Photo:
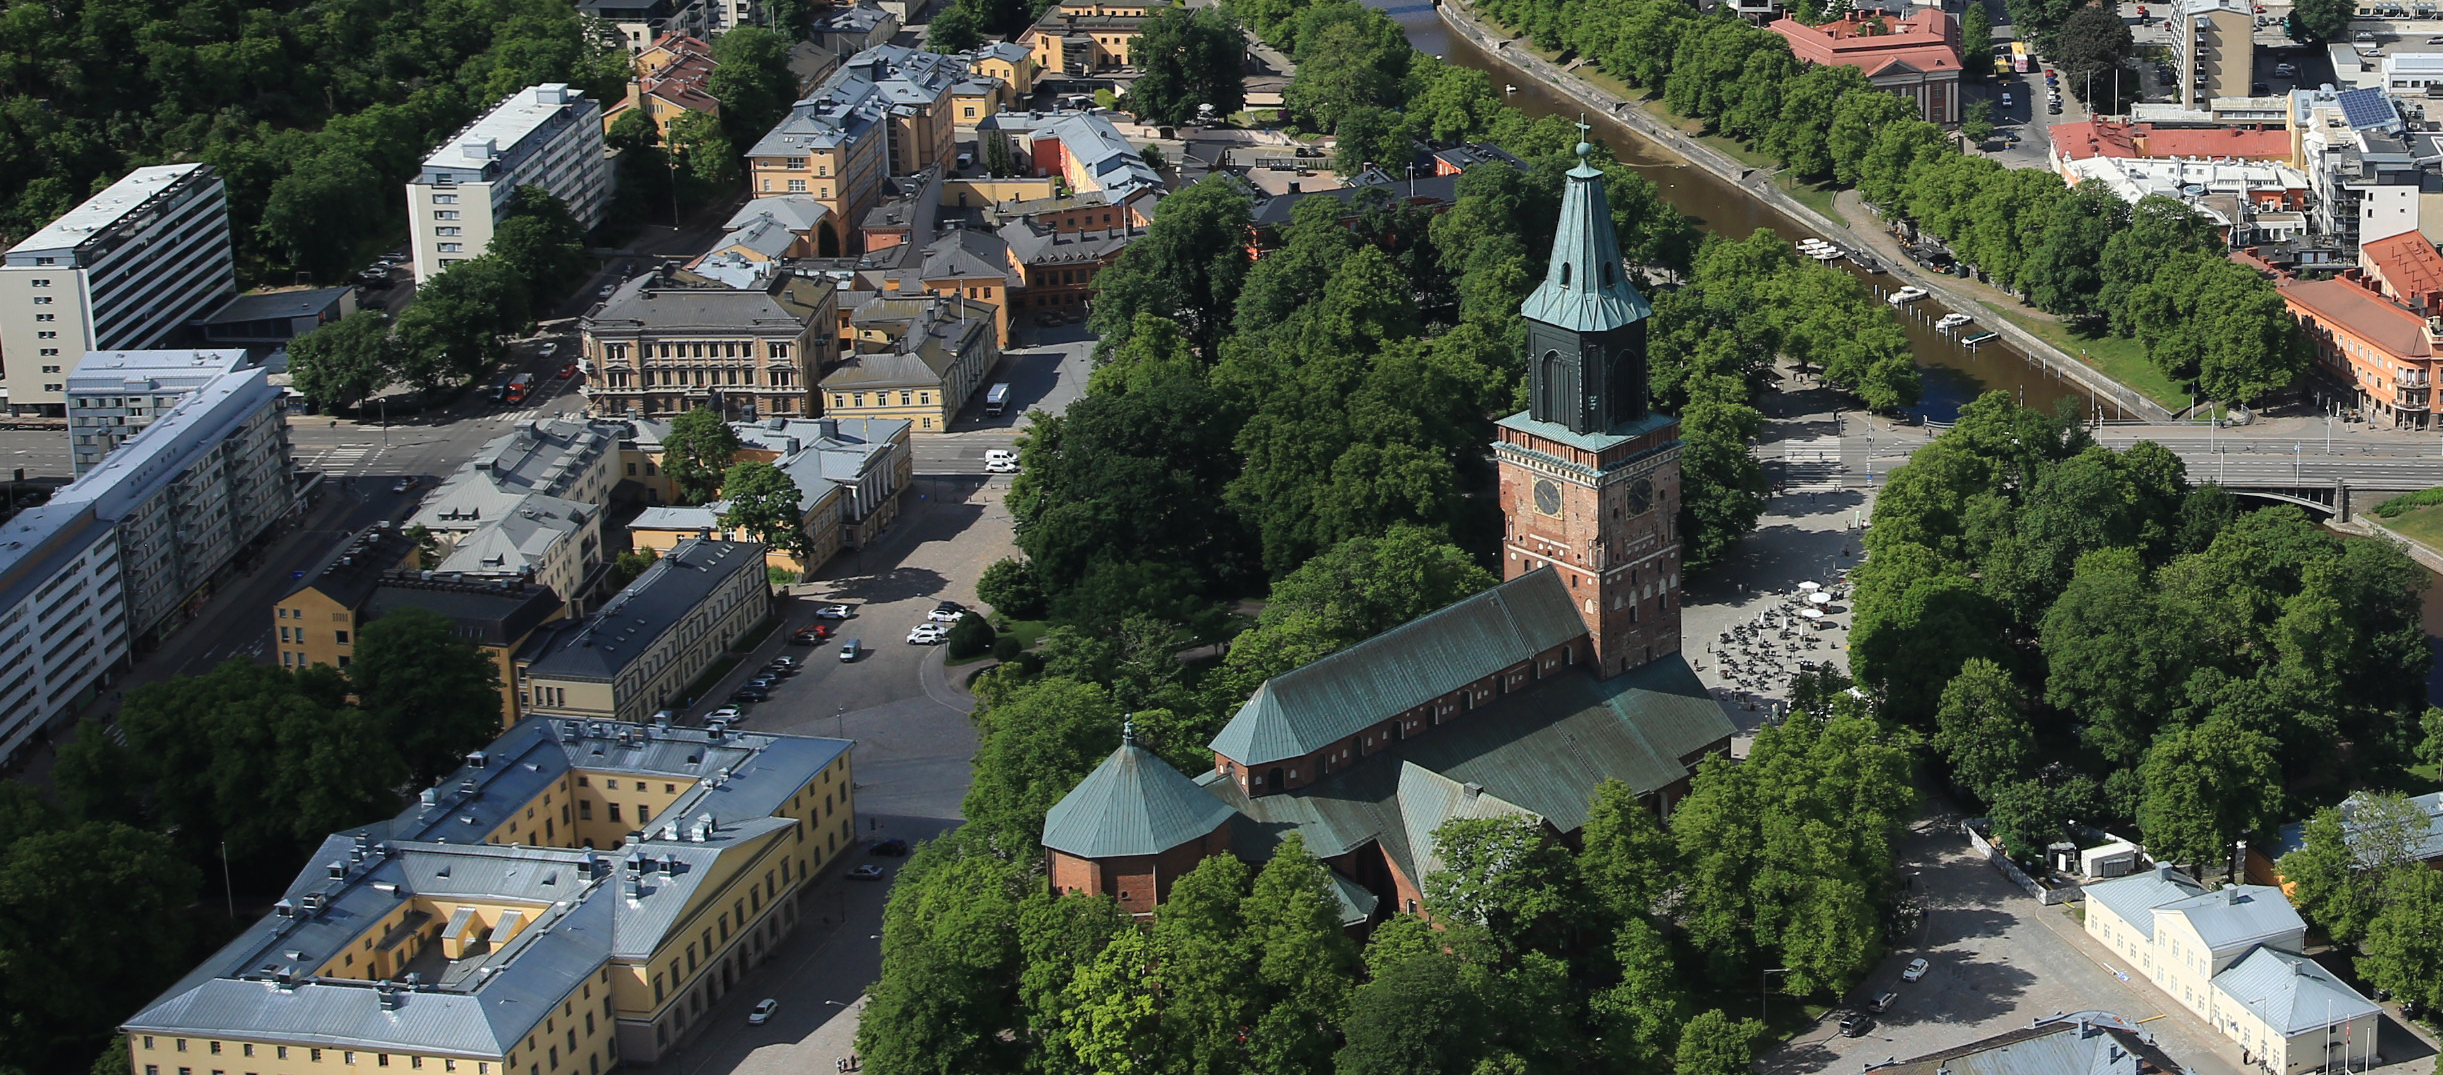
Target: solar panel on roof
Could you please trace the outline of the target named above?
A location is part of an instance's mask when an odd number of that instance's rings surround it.
[[[2395,122],[2397,117],[2388,99],[2380,89],[2363,88],[2344,91],[2337,95],[2337,102],[2342,109],[2345,121],[2355,128],[2375,127]]]

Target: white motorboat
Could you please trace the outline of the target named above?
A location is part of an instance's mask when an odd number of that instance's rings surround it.
[[[1947,331],[1969,323],[1973,319],[1968,315],[1957,313],[1952,313],[1940,318],[1936,323],[1936,329]]]
[[[1901,288],[1889,296],[1886,301],[1892,305],[1899,306],[1926,298],[1930,294],[1926,289],[1912,285]]]

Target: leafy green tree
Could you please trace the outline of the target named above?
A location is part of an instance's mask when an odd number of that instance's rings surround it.
[[[2346,0],[2303,0],[2293,6],[2288,24],[2295,38],[2301,41],[2318,43],[2339,41],[2349,33],[2349,24],[2355,13],[2354,6]]]
[[[1166,197],[1160,217],[1107,268],[1096,276],[1098,294],[1091,322],[1107,350],[1123,345],[1139,314],[1150,314],[1176,322],[1199,355],[1209,361],[1217,357],[1219,341],[1249,266],[1247,243],[1252,208],[1247,196],[1228,183],[1207,180]]]
[[[732,145],[751,145],[784,115],[797,96],[797,80],[789,65],[790,38],[758,26],[737,26],[723,32],[712,41],[712,58],[717,66],[707,78],[706,91],[721,103],[722,120]]]
[[[1325,1069],[1335,1045],[1335,1032],[1348,1013],[1357,961],[1355,947],[1341,924],[1341,910],[1329,869],[1308,852],[1302,836],[1292,831],[1277,846],[1240,907],[1240,920],[1256,952],[1257,1014],[1248,1043],[1248,1068],[1260,1075],[1300,1075]]]
[[[978,579],[976,590],[978,599],[1000,614],[1017,619],[1039,619],[1045,611],[1046,596],[1030,562],[1016,557],[1006,557],[988,566]]]
[[[1964,74],[1974,81],[1983,81],[1992,69],[1985,62],[1993,53],[1992,26],[1991,16],[1982,3],[1970,3],[1960,17],[1960,54],[1963,58]]]
[[[1628,1072],[1657,1070],[1673,1054],[1682,1029],[1689,1021],[1691,1002],[1678,974],[1668,942],[1658,928],[1643,916],[1624,919],[1613,941],[1612,958],[1621,971],[1618,983],[1589,997],[1589,1010],[1612,1070]]]
[[[2424,869],[2405,869],[2389,874],[2384,908],[2369,923],[2356,964],[2358,972],[2377,987],[2390,992],[2395,999],[2430,1009],[2443,1002],[2443,872]]]
[[[2265,734],[2219,719],[2194,727],[2165,731],[2148,752],[2142,770],[2144,797],[2137,816],[2149,850],[2162,860],[2187,863],[2197,870],[2215,870],[2228,863],[2237,839],[2269,828],[2279,819],[2282,780],[2274,741]]]
[[[1668,832],[1627,784],[1608,778],[1595,787],[1581,837],[1583,847],[1576,860],[1588,894],[1606,908],[1615,921],[1624,921],[1652,912],[1671,886],[1676,873],[1677,851]]]
[[[1316,129],[1337,131],[1344,117],[1360,107],[1396,105],[1413,51],[1396,23],[1379,11],[1345,0],[1309,4],[1297,17],[1295,53],[1296,72],[1285,92],[1286,107],[1295,114],[1313,119]]]
[[[1732,1020],[1717,1008],[1697,1014],[1682,1029],[1674,1056],[1674,1071],[1679,1075],[1744,1075],[1752,1070],[1756,1043],[1762,1038],[1765,1028],[1755,1020]]]
[[[982,655],[992,650],[996,640],[996,633],[982,615],[970,613],[961,617],[946,637],[945,646],[951,659],[964,659]]]
[[[1021,893],[1041,888],[1041,879],[1027,877],[1025,867],[996,857],[980,837],[963,829],[920,845],[900,873],[883,916],[883,970],[859,1019],[855,1049],[879,1071],[956,1075],[1017,1070],[1025,1045],[1004,1035],[1020,1022],[1016,987],[1026,969],[1019,932]],[[1141,940],[1141,935],[1123,930],[1120,938]]]
[[[729,136],[722,128],[721,121],[703,113],[688,111],[673,119],[666,128],[665,139],[669,151],[678,157],[690,175],[705,187],[714,189],[734,183],[738,174],[738,159]]]
[[[962,3],[952,3],[929,23],[926,46],[929,51],[944,53],[962,52],[982,45],[986,40],[978,17],[972,8]]]
[[[1251,881],[1249,868],[1233,855],[1210,856],[1176,881],[1157,912],[1149,937],[1160,966],[1160,1047],[1167,1069],[1210,1075],[1243,1070],[1246,1052],[1241,1033],[1258,1019],[1256,997],[1250,988],[1258,958],[1247,944],[1241,909]]]
[[[1555,951],[1574,932],[1584,912],[1573,863],[1566,849],[1550,839],[1542,823],[1530,815],[1453,819],[1434,830],[1432,853],[1442,867],[1428,874],[1424,887],[1425,907],[1436,916],[1480,927],[1502,951],[1513,955],[1531,950]]]
[[[1373,978],[1356,989],[1343,1031],[1345,1042],[1334,1058],[1336,1075],[1468,1075],[1477,1070],[1476,1060],[1492,1035],[1485,1023],[1489,1002],[1474,987],[1475,979],[1456,956],[1432,949],[1375,969]]]
[[[356,634],[354,659],[344,671],[364,710],[377,720],[398,748],[417,784],[425,784],[455,769],[466,752],[482,747],[500,732],[502,713],[499,672],[490,659],[457,632],[448,619],[427,609],[396,609],[365,625]]]
[[[1064,996],[1064,1046],[1084,1071],[1172,1070],[1177,1062],[1163,1052],[1160,981],[1156,976],[1156,944],[1145,935],[1134,931],[1120,933],[1089,965],[1080,968]]]
[[[2425,811],[2400,793],[2373,795],[2360,792],[2342,806],[2321,809],[2306,823],[2301,847],[2281,857],[2277,866],[2286,885],[2296,885],[2290,896],[2305,917],[2338,944],[2349,944],[2361,938],[2383,906],[2392,872],[2418,866],[2418,850],[2429,828]]]
[[[359,310],[338,321],[320,327],[293,340],[289,347],[289,366],[295,387],[317,408],[328,413],[348,408],[391,382],[393,376],[394,354],[388,317],[380,311]]]
[[[2107,244],[2129,222],[2130,206],[2107,188],[2082,184],[2073,188],[2070,197],[2056,201],[2021,274],[2030,301],[2041,309],[2066,316],[2084,318],[2100,314],[2099,293],[2103,285],[2100,266]]]
[[[1220,8],[1165,7],[1141,23],[1131,55],[1139,57],[1140,76],[1128,89],[1127,104],[1145,122],[1163,125],[1181,124],[1197,116],[1201,106],[1209,105],[1216,115],[1227,116],[1244,108],[1242,67],[1243,39],[1231,16]]]
[[[752,461],[731,465],[722,478],[720,488],[724,510],[716,517],[720,527],[745,531],[767,547],[782,550],[801,559],[811,555],[812,542],[805,523],[804,495],[790,475],[769,463]]]
[[[142,1006],[160,986],[164,959],[184,961],[192,929],[182,911],[201,888],[200,872],[176,854],[168,838],[111,822],[24,832],[0,847],[0,965],[9,968],[0,983],[10,1016],[0,1042],[8,1050],[0,1061],[24,1071],[71,1070],[86,1065],[114,1021]]]
[[[1970,103],[1964,111],[1959,131],[1962,138],[1971,145],[1981,145],[1993,136],[1995,129],[1990,101],[1979,99]]]
[[[662,470],[672,479],[678,499],[689,504],[705,503],[720,493],[720,482],[741,447],[738,437],[717,412],[698,406],[673,418],[664,437]]]
[[[659,555],[657,550],[648,548],[622,553],[613,561],[609,583],[614,590],[623,589],[652,565]]]
[[[287,264],[319,281],[336,281],[351,269],[352,237],[362,234],[373,218],[369,210],[386,184],[368,161],[344,147],[333,145],[303,160],[272,186],[256,231],[264,245],[275,248]]]
[[[1068,990],[1079,969],[1093,964],[1099,953],[1117,937],[1134,931],[1135,925],[1109,896],[1048,892],[1039,887],[1020,902],[1016,924],[1021,966],[1017,981],[1017,1002],[1024,1034],[1041,1058],[1036,1070],[1053,1071],[1083,1070],[1068,1048],[1065,1020],[1070,1005]]]
[[[1016,858],[1032,858],[1045,813],[1118,745],[1123,714],[1104,687],[1060,677],[1041,677],[1017,685],[988,687],[976,715],[980,741],[974,766],[976,775],[961,805],[969,829],[1000,852]]]
[[[2027,775],[2038,759],[2034,730],[2025,717],[2027,699],[2017,683],[2000,665],[1980,657],[1967,660],[1943,691],[1933,743],[1952,765],[1955,780],[1989,803],[2002,786]]]
[[[2127,67],[2134,48],[2131,31],[2116,10],[2082,4],[2061,23],[2058,45],[2045,54],[2055,62],[2063,78],[2083,95],[2091,92],[2105,96],[2085,103],[2092,108],[2107,113],[2118,111],[2117,105],[2108,104],[2113,73]],[[2136,81],[2131,77],[2129,84],[2134,90]]]

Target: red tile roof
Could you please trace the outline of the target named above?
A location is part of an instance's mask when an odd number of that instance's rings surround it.
[[[2282,128],[2258,129],[2251,127],[2158,127],[2153,124],[2092,120],[2052,125],[2050,135],[2056,155],[2066,160],[2080,160],[2098,156],[2145,159],[2221,157],[2254,160],[2286,160],[2292,155],[2290,134]]]
[[[2293,280],[2276,283],[2287,304],[2370,342],[2395,357],[2424,359],[2436,357],[2428,338],[2423,318],[2351,281],[2333,280]]]
[[[2386,293],[2398,301],[2414,305],[2421,301],[2434,309],[2438,293],[2443,293],[2443,255],[2417,231],[2361,244],[2361,260],[2380,277]]]
[[[1785,36],[1795,57],[1810,64],[1855,66],[1870,77],[1901,64],[1922,72],[1961,70],[1956,25],[1946,13],[1937,8],[1922,8],[1898,21],[1856,14],[1819,25],[1809,25],[1787,17],[1774,21],[1769,28]],[[1878,22],[1887,29],[1876,33]]]

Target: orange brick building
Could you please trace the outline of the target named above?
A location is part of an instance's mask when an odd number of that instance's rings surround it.
[[[2436,364],[2443,351],[2436,319],[2422,316],[2388,298],[2364,277],[2353,271],[2341,278],[2319,281],[2280,279],[2276,285],[2290,311],[2314,343],[2320,372],[2352,391],[2360,409],[2373,424],[2415,429],[2434,429]]]
[[[1860,70],[1872,86],[1910,99],[1919,106],[1923,120],[1948,125],[1960,122],[1961,43],[1957,22],[1939,7],[1919,7],[1906,17],[1894,20],[1880,14],[1855,13],[1826,23],[1811,25],[1786,17],[1772,22],[1769,28],[1785,37],[1795,58],[1810,64],[1851,66]]]

